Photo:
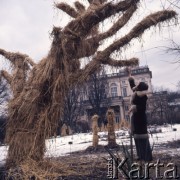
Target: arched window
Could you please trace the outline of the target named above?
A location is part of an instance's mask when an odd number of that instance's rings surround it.
[[[116,83],[112,83],[111,86],[111,96],[114,97],[118,96],[117,91],[117,87]]]

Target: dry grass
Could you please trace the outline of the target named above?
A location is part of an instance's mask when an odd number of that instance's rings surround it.
[[[14,177],[14,179],[29,179],[35,176],[37,180],[49,179],[53,180],[60,179],[69,180],[74,179],[78,180],[79,179],[83,180],[85,179],[89,180],[94,179],[104,179],[102,180],[108,179],[107,176],[108,169],[107,166],[108,162],[107,159],[111,157],[105,150],[103,146],[99,146],[95,149],[94,147],[89,147],[85,150],[72,153],[71,155],[57,158],[46,159],[38,163],[30,159],[22,164],[17,168],[11,168],[9,171],[9,177]],[[159,152],[153,155],[153,163],[157,163],[159,159],[161,164],[162,162],[165,166],[160,168],[162,175],[165,170],[170,169],[166,167],[167,163],[172,163],[178,167],[179,170],[180,164],[179,155],[172,156],[169,154],[162,154],[159,150]],[[119,160],[124,158],[121,147],[112,151],[114,155],[120,158]],[[155,177],[155,168],[151,168],[150,173],[150,177]],[[122,175],[119,171],[119,178],[123,179]],[[144,164],[141,164],[143,168],[144,168]],[[141,163],[137,161],[136,163]]]

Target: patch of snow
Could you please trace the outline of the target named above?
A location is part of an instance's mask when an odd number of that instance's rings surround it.
[[[7,154],[8,148],[7,146],[0,146],[0,167],[4,165],[5,163]]]
[[[92,134],[91,132],[89,133],[83,133],[71,135],[63,137],[58,136],[57,138],[51,138],[46,140],[46,157],[55,157],[64,156],[76,151],[84,150],[88,147],[92,145]],[[158,152],[159,150],[160,145],[165,143],[174,141],[175,140],[180,140],[180,124],[177,124],[172,127],[177,129],[174,132],[170,125],[168,126],[159,126],[156,128],[160,128],[162,132],[157,133],[153,134],[150,135],[150,141],[151,147],[154,143],[154,151],[152,152]],[[116,141],[120,146],[123,142],[124,145],[128,145],[130,144],[130,140],[129,135],[127,130],[118,130],[120,131],[116,131]],[[6,146],[0,146],[0,164],[4,164],[7,154],[8,147]],[[107,132],[99,132],[99,137],[100,137],[99,141],[99,145],[107,145]],[[180,148],[168,149],[165,147],[161,147],[162,151],[161,152],[173,154],[180,154]]]

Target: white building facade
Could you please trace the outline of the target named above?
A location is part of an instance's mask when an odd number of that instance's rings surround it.
[[[132,93],[132,91],[129,85],[127,72],[124,70],[122,70],[118,72],[120,73],[107,74],[108,92],[106,97],[103,101],[101,105],[102,108],[106,109],[109,107],[113,108],[115,112],[115,119],[117,123],[121,121],[122,120],[129,120],[128,109],[129,111],[130,105],[130,101]],[[152,77],[152,72],[150,71],[148,66],[144,66],[142,67],[136,67],[132,69],[132,76],[134,77],[136,84],[142,81],[147,83],[149,87],[148,92],[150,97],[152,93],[152,85],[151,81]],[[83,112],[81,118],[82,122],[84,120],[90,122],[91,116],[94,115],[90,113],[92,107],[89,102],[87,92],[85,92],[82,99],[83,101],[83,108],[84,114]]]

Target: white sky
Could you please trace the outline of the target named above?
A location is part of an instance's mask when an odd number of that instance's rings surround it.
[[[8,51],[16,52],[18,51],[27,54],[37,62],[47,54],[51,44],[51,40],[49,35],[52,29],[53,25],[63,27],[70,19],[68,16],[64,15],[58,10],[54,8],[54,1],[52,0],[0,0],[0,47]],[[172,64],[176,57],[166,53],[159,48],[154,48],[160,46],[170,46],[168,39],[172,39],[176,41],[176,43],[180,44],[180,35],[179,37],[180,26],[173,27],[171,26],[167,28],[167,24],[164,24],[161,31],[156,28],[152,28],[144,33],[142,41],[137,40],[133,40],[126,53],[121,53],[124,58],[138,57],[140,60],[140,65],[148,65],[153,74],[152,82],[154,86],[163,86],[170,89],[176,90],[177,81],[180,81],[180,64]],[[169,4],[167,0],[142,0],[141,7],[134,15],[131,22],[110,40],[105,42],[105,47],[110,42],[127,33],[134,25],[137,22],[150,13],[169,7]],[[105,21],[100,29],[104,29],[108,28],[115,18],[114,16],[109,22]],[[8,67],[6,61],[0,56],[0,69]],[[65,1],[72,5],[73,0]],[[180,12],[179,8],[175,8],[176,12]],[[87,0],[81,0],[85,4]],[[55,2],[61,2],[64,0],[58,1]],[[118,0],[114,0],[116,3]]]

